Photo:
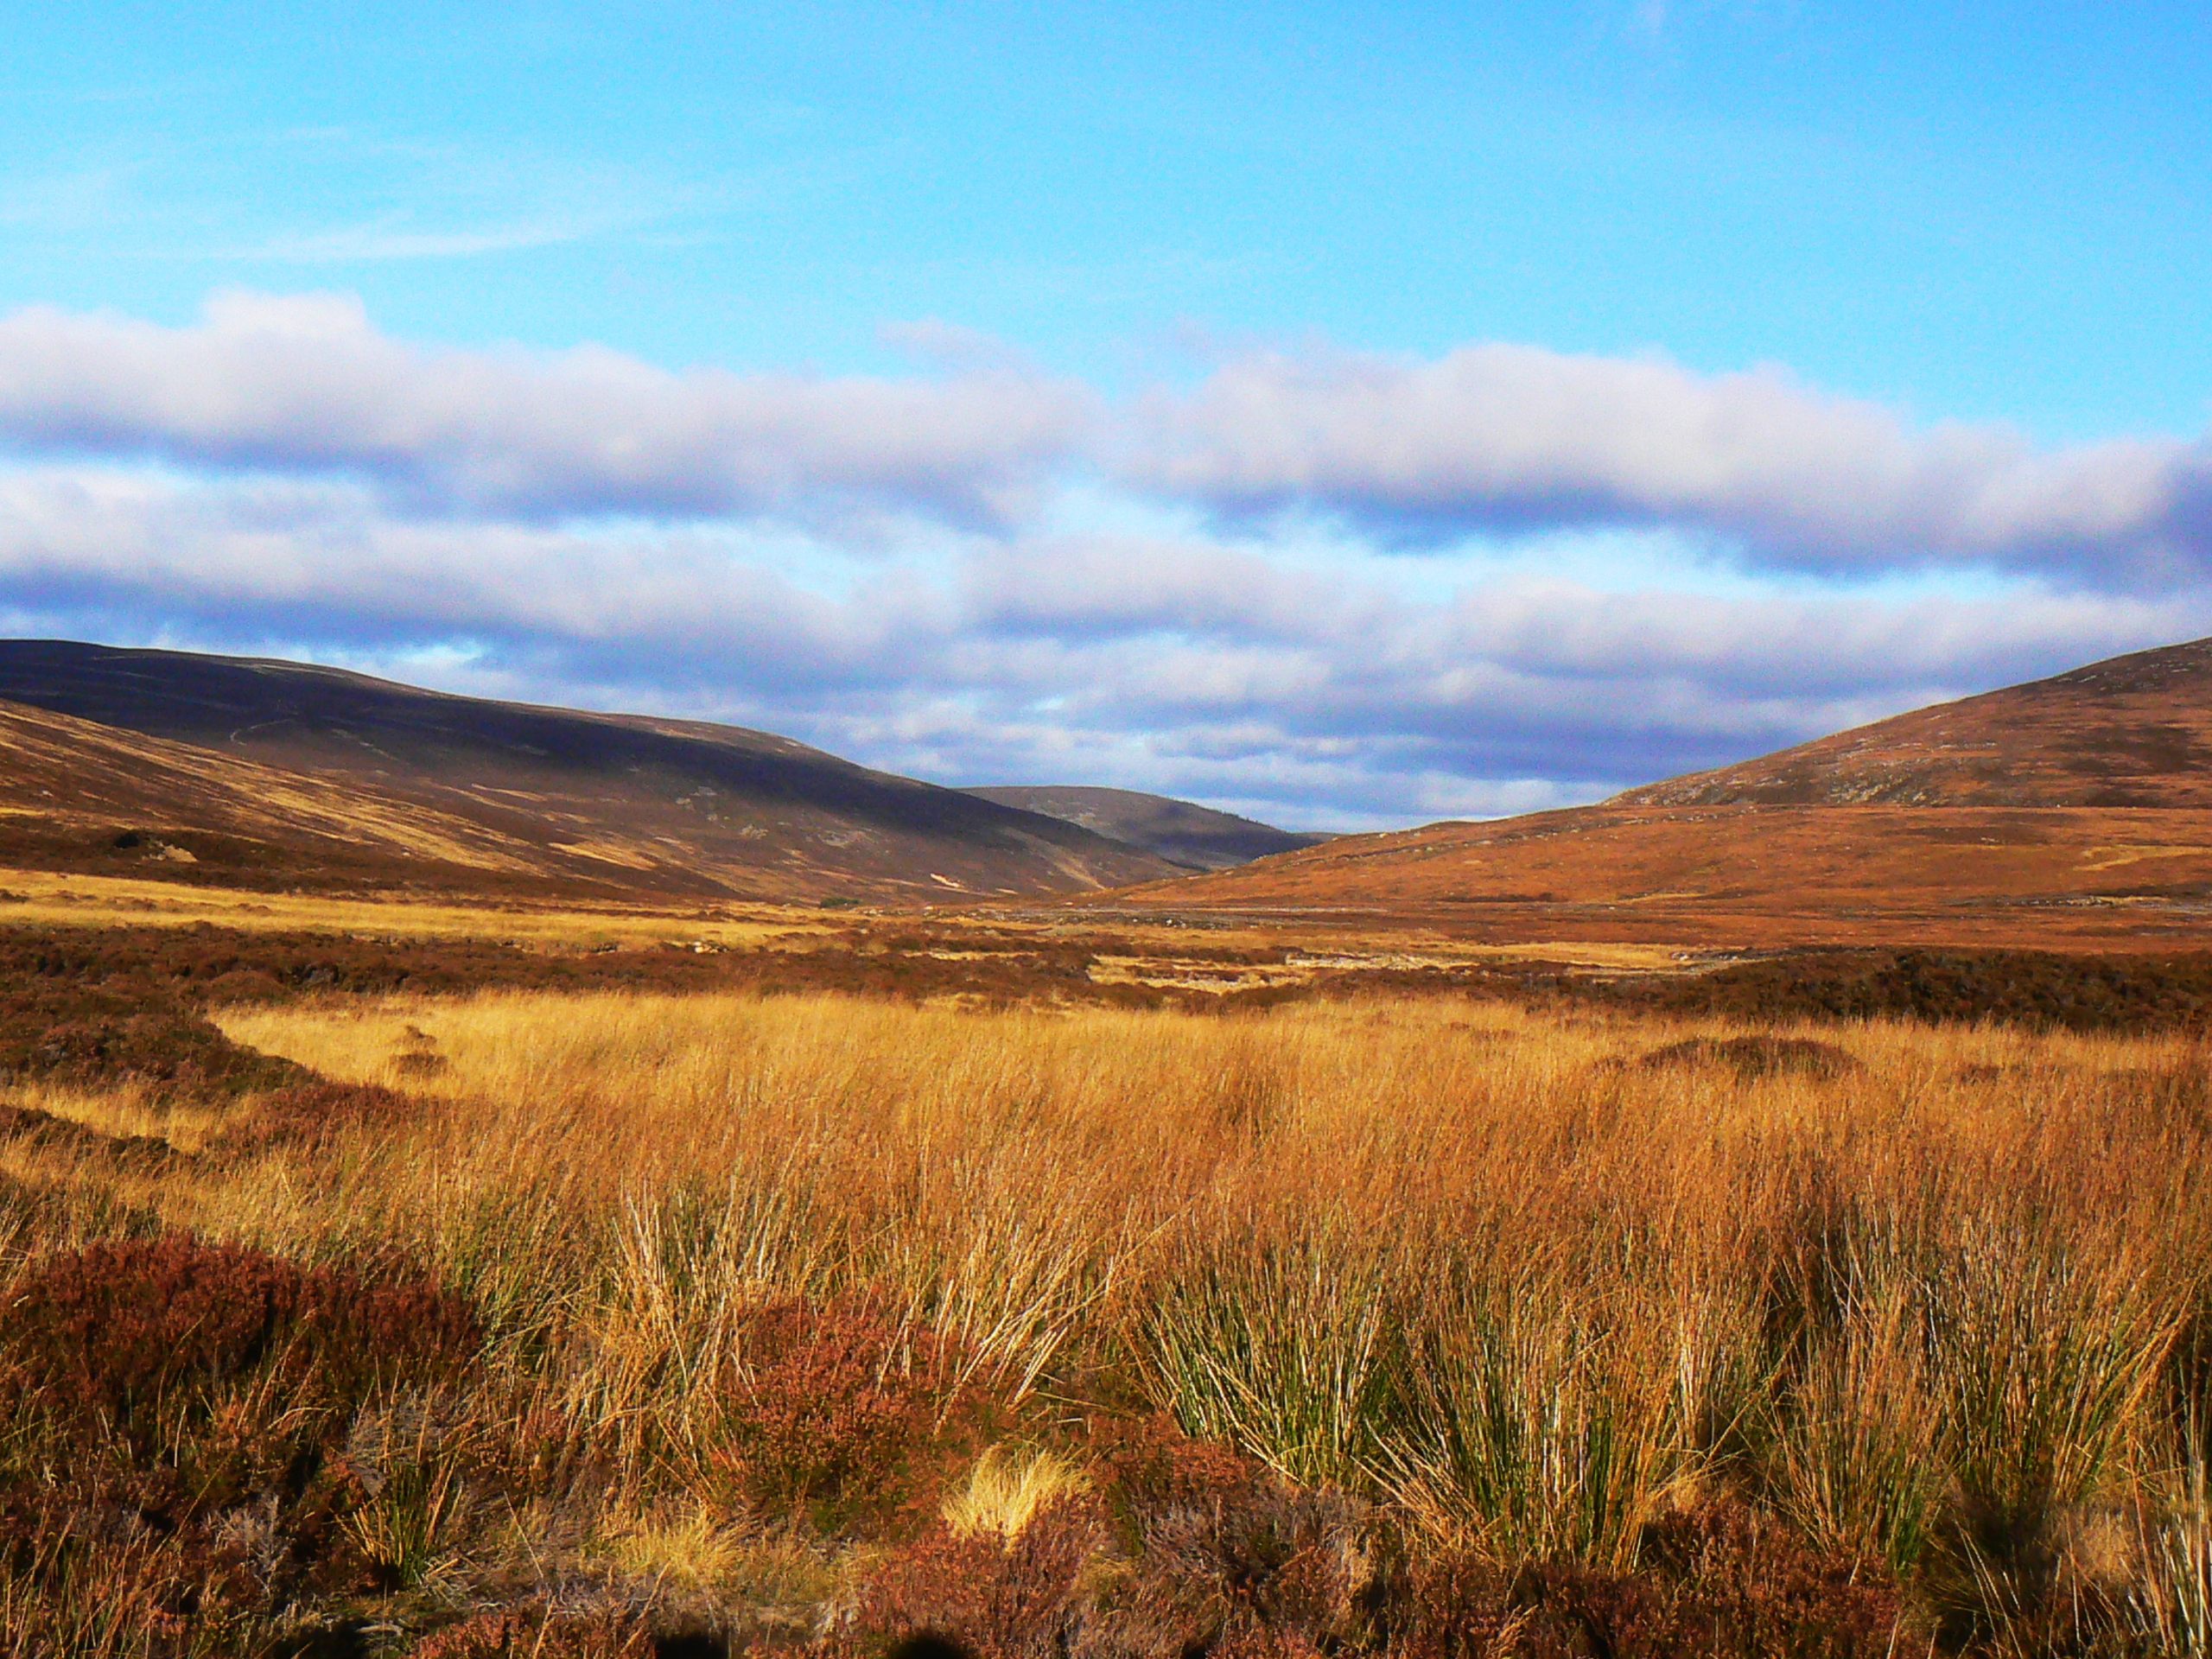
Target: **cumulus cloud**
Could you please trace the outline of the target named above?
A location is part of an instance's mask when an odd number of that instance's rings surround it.
[[[350,297],[226,295],[212,301],[197,325],[175,329],[124,317],[30,308],[0,320],[0,442],[21,450],[158,457],[197,467],[350,474],[378,482],[424,506],[524,516],[610,513],[670,517],[778,515],[816,523],[859,512],[927,514],[972,524],[999,524],[1014,516],[1081,437],[1090,416],[1088,393],[1012,365],[971,365],[949,377],[901,379],[668,371],[601,347],[553,353],[421,348],[381,334]]]
[[[1423,362],[1329,352],[1249,353],[1222,365],[1189,395],[1154,398],[1132,431],[1124,472],[1144,486],[1235,514],[1302,507],[1337,514],[1402,540],[1598,524],[1668,524],[1707,533],[1761,561],[1827,570],[1963,561],[2057,572],[2094,582],[2177,581],[2201,576],[2212,562],[2212,448],[2202,440],[2136,439],[2041,450],[2005,428],[1952,424],[1916,429],[1881,406],[1821,395],[1776,369],[1706,377],[1662,359],[1573,356],[1523,346],[1484,343]]]
[[[728,719],[788,734],[872,763],[950,782],[1088,781],[1184,792],[1306,826],[1355,827],[1559,804],[1760,751],[1923,702],[2205,629],[2212,598],[2022,591],[1982,600],[1609,591],[1531,576],[1485,579],[1438,595],[1390,582],[1391,563],[1332,569],[1296,567],[1203,538],[1059,537],[977,542],[948,562],[873,561],[855,584],[830,592],[793,580],[788,556],[726,527],[507,524],[393,515],[372,488],[339,480],[224,479],[72,464],[0,471],[0,597],[20,630],[311,655],[467,690]]]
[[[353,301],[229,296],[187,328],[38,309],[1,319],[0,621],[18,630],[310,656],[467,690],[736,720],[944,782],[1102,782],[1188,794],[1302,826],[1357,827],[1562,804],[2121,651],[2212,632],[2212,467],[2202,444],[2154,438],[2045,451],[1996,428],[1916,428],[1877,407],[1819,396],[1775,372],[1704,378],[1672,365],[1477,346],[1424,364],[1313,353],[1236,357],[1187,393],[1122,402],[1054,380],[988,341],[931,323],[890,337],[938,367],[907,379],[671,372],[613,353],[428,349],[378,333]],[[1690,590],[1678,569],[1716,541],[1760,562],[1829,571],[1824,584],[1733,577],[1728,598]],[[1561,527],[1658,525],[1599,581],[1561,578]],[[1391,538],[1522,532],[1526,556],[1418,563],[1382,556]],[[1950,597],[1927,577],[1904,600],[1860,579],[1904,564],[1996,566]],[[1357,533],[1278,534],[1275,510],[1337,517]]]
[[[899,637],[926,637],[933,600],[899,569],[886,570],[842,603],[797,586],[721,537],[681,531],[633,536],[528,525],[420,520],[384,513],[372,496],[353,486],[257,482],[206,486],[157,475],[62,467],[0,473],[0,586],[18,605],[164,620],[202,631],[276,632],[340,645],[491,640],[576,663],[660,663],[664,679],[734,675],[817,685],[850,673],[886,674]]]
[[[1249,353],[1225,361],[1192,391],[1122,403],[1048,374],[989,339],[935,321],[887,329],[886,339],[937,365],[935,372],[879,378],[668,370],[597,346],[558,353],[425,348],[380,333],[353,298],[226,294],[186,327],[35,307],[0,319],[0,444],[21,452],[164,460],[193,467],[366,480],[414,512],[540,520],[620,513],[661,519],[774,518],[865,536],[922,517],[1001,534],[1100,467],[1135,487],[1234,518],[1296,509],[1334,516],[1392,543],[1446,541],[1475,531],[1538,534],[1599,524],[1687,530],[1760,563],[1837,573],[1965,563],[2109,587],[2187,584],[2212,567],[2212,442],[2162,436],[2041,449],[2001,426],[1915,426],[1880,405],[1826,396],[1775,369],[1702,376],[1662,359],[1572,356],[1514,344],[1474,344],[1425,362],[1330,351]]]

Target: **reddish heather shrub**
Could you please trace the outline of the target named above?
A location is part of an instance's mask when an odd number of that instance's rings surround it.
[[[726,1484],[728,1505],[765,1517],[801,1519],[826,1531],[868,1529],[931,1506],[949,1467],[974,1446],[990,1406],[978,1394],[950,1388],[957,1357],[947,1339],[925,1329],[901,1329],[869,1302],[850,1299],[820,1304],[785,1300],[761,1305],[743,1321],[737,1360],[721,1380],[720,1440],[709,1456]]]
[[[159,1167],[178,1161],[181,1154],[159,1136],[109,1135],[68,1119],[31,1108],[0,1104],[0,1139],[65,1152],[79,1157],[102,1157],[127,1166]]]
[[[149,1653],[209,1654],[258,1649],[236,1632],[308,1592],[367,1588],[377,1571],[350,1543],[344,1519],[370,1492],[340,1448],[365,1408],[397,1387],[423,1390],[467,1366],[480,1338],[467,1307],[420,1281],[302,1267],[259,1252],[168,1234],[51,1254],[33,1262],[0,1308],[0,1394],[14,1405],[10,1434],[0,1449],[0,1571],[46,1621],[32,1635],[58,1652],[76,1650],[85,1605],[117,1610],[149,1635]]]
[[[1897,1587],[1865,1563],[1818,1557],[1779,1524],[1732,1500],[1656,1522],[1642,1540],[1644,1566],[1634,1573],[1611,1573],[1560,1565],[1536,1565],[1510,1573],[1490,1563],[1464,1559],[1414,1564],[1395,1588],[1389,1615],[1393,1651],[1407,1659],[1465,1659],[1506,1652],[1528,1659],[1580,1659],[1585,1655],[1636,1655],[1641,1659],[1879,1659],[1925,1647],[1914,1641]]]
[[[1647,1053],[1641,1063],[1649,1069],[1661,1069],[1705,1065],[1726,1065],[1745,1082],[1774,1076],[1796,1076],[1826,1081],[1861,1070],[1859,1061],[1841,1046],[1823,1040],[1760,1033],[1728,1039],[1695,1038],[1672,1043]]]
[[[1012,1541],[985,1530],[958,1537],[940,1526],[893,1557],[864,1585],[857,1601],[850,1632],[865,1649],[876,1649],[929,1634],[956,1643],[976,1659],[1054,1659],[1079,1649],[1084,1634],[1097,1624],[1096,1609],[1085,1583],[1086,1570],[1111,1538],[1097,1502],[1077,1498],[1037,1516]]]
[[[1312,1644],[1333,1651],[1372,1637],[1385,1586],[1370,1506],[1339,1491],[1300,1488],[1224,1447],[1190,1440],[1165,1416],[1103,1429],[1097,1436],[1109,1496],[1134,1564],[1117,1602],[1125,1637],[1140,1647],[1208,1648],[1227,1640]]]
[[[210,1155],[226,1160],[243,1160],[282,1148],[314,1148],[324,1146],[336,1135],[353,1128],[418,1122],[428,1109],[423,1103],[377,1084],[340,1083],[312,1078],[292,1083],[258,1096],[247,1110],[228,1123],[207,1149]]]
[[[257,1369],[276,1372],[294,1404],[343,1405],[358,1402],[378,1378],[426,1378],[467,1363],[481,1338],[467,1307],[421,1281],[372,1282],[340,1269],[308,1269],[258,1251],[171,1234],[156,1238],[100,1243],[47,1257],[22,1280],[9,1305],[0,1344],[41,1399],[71,1414],[96,1412],[125,1437],[142,1434],[156,1411],[189,1395],[211,1409],[214,1388]]]
[[[1793,1529],[1738,1499],[1726,1499],[1667,1516],[1647,1529],[1640,1545],[1643,1558],[1688,1596],[1702,1600],[1742,1652],[1835,1659],[1896,1651],[1905,1637],[1904,1602],[1895,1581],[1876,1563],[1847,1555],[1816,1554]]]
[[[1204,1650],[1206,1659],[1322,1659],[1342,1649],[1319,1646],[1299,1633],[1263,1628],[1245,1628],[1230,1632]]]
[[[1227,1446],[1192,1440],[1165,1413],[1133,1419],[1107,1418],[1093,1421],[1091,1444],[1106,1475],[1108,1489],[1120,1507],[1135,1516],[1178,1504],[1206,1504],[1233,1499],[1268,1477],[1262,1466]]]
[[[633,1623],[610,1616],[581,1618],[551,1615],[539,1610],[488,1612],[428,1636],[409,1649],[407,1659],[649,1659],[654,1649],[645,1631]]]

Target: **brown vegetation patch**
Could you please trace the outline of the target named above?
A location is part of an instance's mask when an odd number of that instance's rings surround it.
[[[36,1109],[0,1104],[0,1141],[41,1148],[64,1150],[77,1156],[103,1158],[127,1166],[160,1167],[184,1155],[158,1136],[105,1135],[74,1121]]]
[[[454,1380],[474,1363],[481,1337],[470,1310],[420,1280],[305,1267],[260,1252],[170,1234],[58,1252],[35,1260],[9,1293],[0,1330],[0,1373],[17,1414],[0,1452],[0,1556],[17,1610],[56,1651],[75,1651],[117,1607],[143,1630],[175,1637],[145,1650],[195,1652],[311,1591],[375,1582],[379,1567],[347,1524],[371,1494],[340,1452],[354,1414],[374,1399]]]
[[[563,1616],[542,1610],[506,1610],[485,1613],[425,1637],[407,1650],[407,1659],[655,1659],[655,1646],[635,1622],[608,1615],[592,1617]]]
[[[934,1507],[950,1462],[975,1448],[988,1402],[957,1382],[958,1357],[950,1340],[925,1328],[899,1326],[870,1298],[846,1298],[822,1304],[784,1298],[749,1310],[741,1319],[733,1363],[718,1382],[720,1427],[708,1456],[732,1511],[763,1519],[800,1520],[823,1532],[871,1532]]]
[[[1865,1562],[1817,1554],[1783,1528],[1733,1499],[1669,1515],[1646,1529],[1637,1572],[1605,1572],[1561,1564],[1536,1564],[1515,1570],[1478,1558],[1413,1564],[1391,1605],[1392,1652],[1407,1659],[1459,1659],[1459,1656],[1497,1654],[1521,1659],[1586,1659],[1594,1654],[1652,1659],[1878,1659],[1922,1649],[1897,1587],[1879,1568]]]
[[[1937,1024],[2003,1023],[2032,1029],[2117,1032],[2202,1028],[2212,1014],[2212,953],[2093,956],[2011,950],[1928,950],[1799,951],[1680,978],[1649,978],[1586,988],[1583,995],[1625,1005],[1683,1014],[1756,1020],[1904,1019]]]
[[[1691,1038],[1669,1044],[1644,1054],[1641,1065],[1650,1070],[1723,1065],[1745,1082],[1783,1075],[1828,1081],[1859,1070],[1859,1063],[1847,1050],[1820,1039],[1758,1033],[1729,1038]]]
[[[1075,1503],[1058,1507],[1037,1518],[1011,1541],[988,1532],[958,1536],[942,1528],[894,1556],[872,1575],[859,1595],[851,1632],[861,1650],[910,1651],[932,1641],[976,1659],[1042,1659],[1083,1649],[1099,1621],[1088,1578],[1107,1535],[1092,1504]]]

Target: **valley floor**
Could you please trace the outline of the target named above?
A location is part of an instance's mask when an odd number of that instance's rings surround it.
[[[487,941],[444,912],[323,921],[273,907],[226,919],[124,908],[0,930],[0,1655],[876,1653],[928,1629],[976,1655],[2202,1653],[2212,1642],[2212,1086],[2201,1030],[2212,964],[1916,956],[1758,961],[1151,932],[1116,939],[1039,921],[776,914],[520,921]]]

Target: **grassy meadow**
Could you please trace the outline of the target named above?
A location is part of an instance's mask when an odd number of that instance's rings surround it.
[[[2196,1039],[1873,1022],[1777,1025],[1440,996],[1372,995],[1217,1015],[1173,1008],[1007,1007],[644,988],[308,998],[215,1007],[220,1038],[289,1071],[189,1102],[138,1081],[17,1090],[46,1131],[0,1141],[0,1379],[22,1402],[2,1432],[0,1654],[876,1652],[928,1629],[979,1655],[2193,1653],[2212,1651],[2212,1085]]]

